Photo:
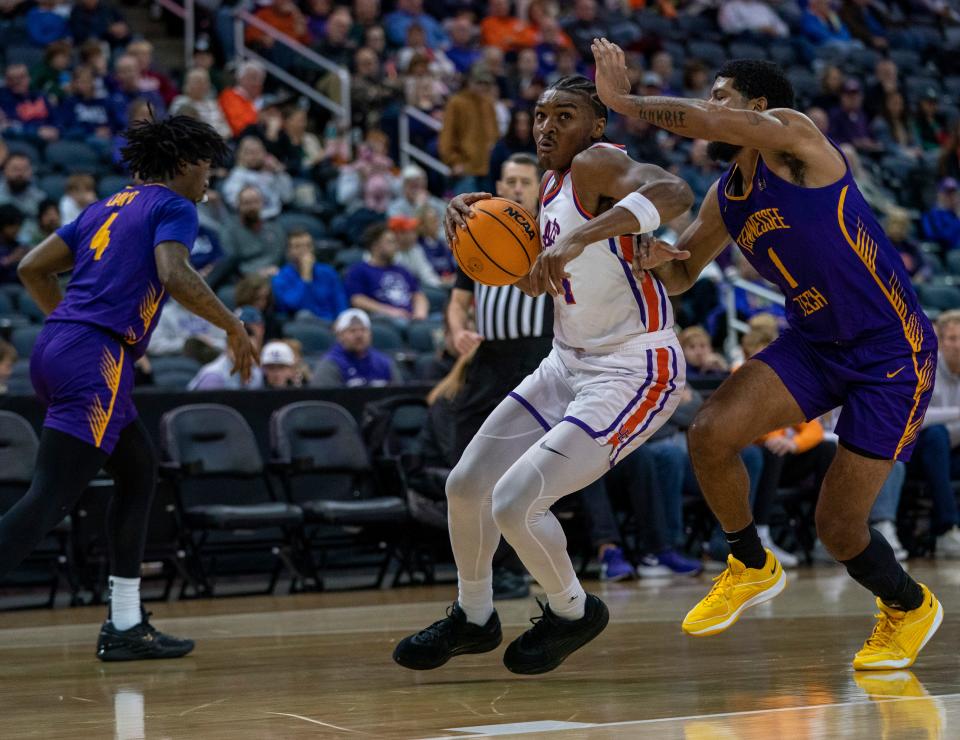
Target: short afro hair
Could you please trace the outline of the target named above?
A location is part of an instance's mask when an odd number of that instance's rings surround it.
[[[122,160],[132,175],[146,182],[161,182],[170,180],[182,173],[182,163],[196,164],[202,160],[209,160],[216,166],[226,161],[229,151],[222,137],[208,124],[183,115],[177,115],[157,121],[147,120],[134,122],[122,135],[126,142],[121,151]]]
[[[600,99],[595,83],[581,75],[569,75],[559,79],[547,89],[568,92],[580,95],[586,98],[597,118],[609,119],[609,111]]]
[[[734,89],[744,95],[748,100],[763,97],[767,99],[768,109],[793,108],[795,104],[794,90],[791,83],[779,65],[765,60],[739,59],[726,62],[715,76],[732,79]]]

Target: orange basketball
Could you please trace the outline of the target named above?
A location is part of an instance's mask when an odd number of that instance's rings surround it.
[[[479,283],[494,286],[510,285],[529,273],[540,249],[540,238],[536,218],[520,205],[502,198],[495,197],[476,202],[472,208],[476,216],[467,220],[466,228],[457,228],[455,241],[452,248],[456,261],[466,274]]]

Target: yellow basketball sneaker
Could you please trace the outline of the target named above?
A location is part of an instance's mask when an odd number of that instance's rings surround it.
[[[728,558],[728,568],[714,579],[714,585],[708,595],[685,616],[682,626],[683,632],[695,636],[708,636],[724,631],[735,623],[745,609],[770,600],[776,596],[785,588],[786,580],[782,566],[770,550],[766,549],[766,561],[763,567],[758,569],[748,568],[731,554]]]
[[[873,699],[880,719],[880,740],[906,737],[917,738],[943,738],[946,724],[946,717],[943,705],[936,697],[932,697],[919,680],[909,670],[860,672],[854,674],[854,682]],[[891,698],[907,698],[911,701],[890,701]]]
[[[903,611],[887,606],[878,597],[877,604],[881,612],[875,616],[878,620],[871,635],[853,660],[853,667],[857,670],[886,670],[909,667],[913,664],[919,652],[936,632],[943,620],[943,610],[941,604],[925,585],[920,584],[924,600],[919,608],[909,611]]]

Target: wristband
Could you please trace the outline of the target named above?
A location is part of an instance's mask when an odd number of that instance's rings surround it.
[[[639,223],[639,228],[636,233],[646,233],[655,231],[660,225],[660,215],[653,203],[643,195],[636,191],[630,193],[614,205],[632,213]]]

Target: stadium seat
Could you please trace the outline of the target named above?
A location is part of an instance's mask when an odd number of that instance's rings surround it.
[[[954,286],[941,283],[942,284],[925,284],[917,286],[917,288],[921,303],[925,308],[935,309],[938,311],[942,311],[960,308],[960,289]]]
[[[295,582],[312,581],[311,566],[304,556],[302,534],[303,512],[298,506],[279,500],[274,492],[254,435],[246,421],[234,408],[216,404],[192,404],[179,407],[163,415],[160,422],[161,474],[171,481],[185,531],[183,538],[189,556],[191,580],[183,587],[192,586],[199,594],[212,595],[214,588],[207,571],[217,558],[234,553],[272,553],[293,573]],[[267,594],[275,589],[281,563],[274,563]]]
[[[70,141],[59,141],[48,144],[45,155],[47,163],[55,170],[69,174],[78,173],[98,173],[102,167],[100,158],[96,151],[82,142]]]
[[[953,250],[947,254],[946,260],[947,266],[947,270],[951,275],[960,276],[960,250]]]
[[[38,325],[29,325],[13,329],[11,337],[11,342],[20,357],[29,357],[40,333],[43,327]]]
[[[270,433],[273,470],[280,474],[289,501],[301,507],[305,514],[309,542],[320,549],[321,564],[326,563],[326,552],[337,544],[328,531],[328,527],[347,528],[360,531],[344,540],[342,532],[338,538],[341,545],[352,546],[358,538],[368,545],[376,545],[382,540],[388,543],[376,584],[381,585],[393,557],[397,557],[402,565],[408,562],[407,506],[403,498],[396,496],[377,496],[371,461],[355,420],[346,410],[335,404],[317,401],[304,401],[285,406],[273,413],[270,422]]]
[[[768,59],[768,48],[755,43],[743,41],[734,41],[729,44],[729,53],[732,58],[743,59]]]
[[[907,76],[920,69],[922,62],[922,58],[919,53],[911,49],[889,49],[889,56],[896,64],[899,70],[901,77]]]
[[[49,173],[38,178],[38,187],[52,200],[59,201],[65,193],[66,182],[67,178],[65,175],[58,173]]]
[[[5,49],[6,64],[24,64],[31,70],[43,64],[45,53],[42,47],[27,45],[11,45]]]
[[[331,348],[336,340],[332,331],[320,323],[307,320],[296,320],[283,325],[283,336],[298,340],[302,345],[305,354],[322,354]]]
[[[418,352],[433,352],[436,347],[435,336],[442,331],[442,325],[435,322],[417,322],[411,324],[408,328],[408,343],[410,348]]]
[[[102,177],[97,184],[97,195],[101,198],[106,198],[124,189],[130,182],[130,178],[124,175],[114,175],[110,174]]]
[[[33,164],[35,171],[42,162],[42,158],[37,148],[28,142],[14,139],[15,140],[5,140],[8,150],[10,154],[24,154]]]
[[[192,358],[184,356],[160,356],[158,357],[151,357],[150,362],[154,373],[161,372],[175,371],[197,373],[202,365],[196,360]]]
[[[10,295],[5,292],[0,292],[0,315],[6,315],[14,313],[15,307]]]
[[[932,88],[939,93],[941,92],[941,85],[939,79],[928,74],[907,75],[905,82],[905,89],[910,91],[918,97],[922,96],[927,89]]]
[[[441,313],[445,310],[450,294],[450,289],[443,287],[422,286],[422,290],[428,299],[429,303],[429,312],[432,314]]]
[[[715,70],[720,68],[728,58],[728,53],[720,44],[708,41],[690,41],[687,45],[687,49],[688,55],[697,58],[701,60]]]
[[[399,350],[404,348],[405,344],[401,333],[390,323],[374,320],[371,325],[373,346],[377,349],[382,351]]]
[[[364,250],[359,247],[348,247],[338,252],[334,261],[334,266],[340,271],[344,271],[353,265],[363,260],[364,256]]]
[[[775,62],[785,69],[789,69],[796,61],[796,54],[793,48],[787,44],[773,44],[767,48],[771,60]]]
[[[32,482],[39,442],[36,433],[30,423],[20,415],[9,411],[0,411],[0,517],[14,505],[27,491]],[[50,583],[47,599],[43,606],[53,607],[61,577],[69,562],[67,555],[70,527],[69,516],[47,536],[18,570],[21,574],[28,570],[33,573],[32,582]],[[23,582],[15,571],[6,577],[0,583]]]
[[[46,317],[44,313],[26,290],[19,292],[17,309],[23,315],[35,323],[42,323]]]
[[[324,223],[319,219],[309,214],[290,212],[285,212],[278,217],[277,222],[287,235],[293,230],[306,230],[316,240],[322,239],[326,237],[328,230]]]

